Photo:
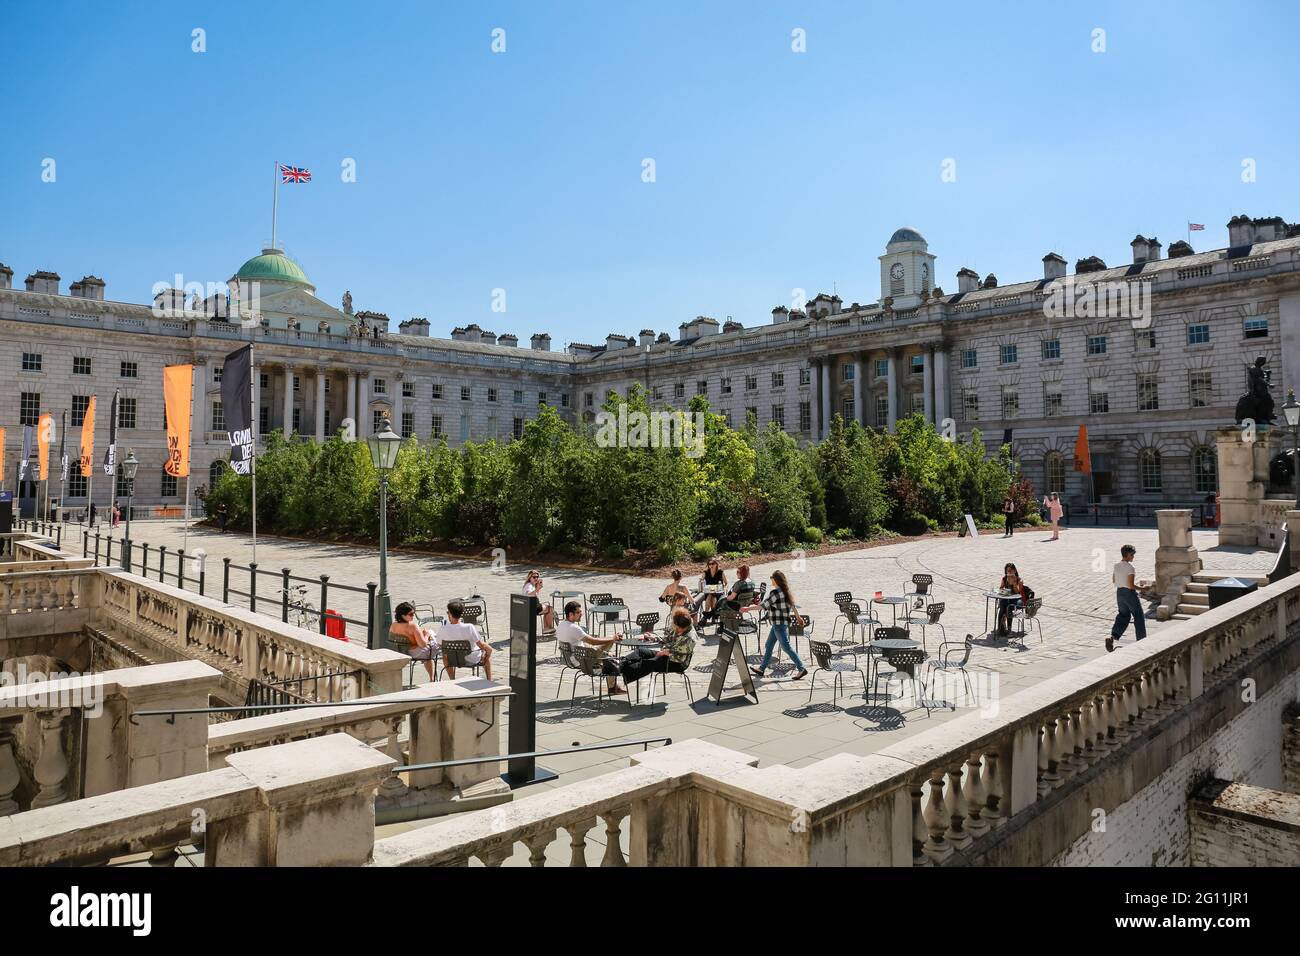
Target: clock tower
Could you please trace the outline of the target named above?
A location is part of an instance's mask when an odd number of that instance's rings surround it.
[[[933,290],[934,261],[935,257],[928,252],[928,244],[922,235],[914,229],[905,227],[895,231],[887,246],[885,254],[879,257],[881,272],[881,298],[892,297],[894,310],[903,310],[917,307],[921,303],[920,292]]]

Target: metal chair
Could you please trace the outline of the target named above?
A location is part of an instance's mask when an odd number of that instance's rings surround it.
[[[853,659],[851,664],[842,660],[834,660],[830,643],[810,640],[810,650],[816,664],[811,675],[809,700],[811,704],[817,674],[821,672],[833,673],[833,705],[837,702],[839,692],[843,691],[843,674],[851,672],[857,673],[862,680],[864,699],[867,692],[867,678],[857,663],[857,655],[849,652]]]
[[[719,637],[724,630],[736,636],[740,641],[743,654],[746,636],[751,634],[758,638],[758,624],[754,621],[730,608],[724,608],[721,614],[719,624]]]
[[[957,671],[962,675],[968,697],[973,701],[975,697],[967,668],[973,649],[973,635],[967,634],[963,642],[942,642],[937,650],[937,654],[926,662],[926,669],[932,675],[937,671],[950,672]],[[949,705],[955,710],[957,706],[953,703]],[[959,652],[961,657],[955,657]]]
[[[582,675],[591,678],[593,690],[597,693],[598,702],[603,702],[606,685],[600,654],[593,648],[586,646],[575,646],[561,641],[558,646],[563,663],[561,669],[559,682],[557,686],[557,698],[561,690],[565,671],[570,669],[575,672],[571,695],[571,708],[576,702],[576,682]]]
[[[793,649],[798,655],[798,638],[803,637],[811,643],[812,636],[815,629],[815,622],[811,616],[807,615],[802,615],[805,622],[802,626],[792,620],[788,629]],[[780,651],[778,644],[778,655]]]
[[[608,593],[591,594],[590,601],[590,606],[609,605],[625,606],[623,600]],[[596,622],[602,637],[610,625],[615,624],[620,620],[620,614],[612,612],[600,614],[600,620]]]
[[[928,605],[933,594],[933,575],[928,573],[917,573],[912,575],[910,582],[905,582],[903,596],[917,599],[915,603],[915,610]]]
[[[481,629],[484,636],[484,640],[490,643],[490,635],[488,631],[488,624],[485,614],[485,605],[477,602],[464,602],[460,622],[478,626],[480,621],[482,621]]]
[[[1041,645],[1043,641],[1041,622],[1037,615],[1042,606],[1042,598],[1033,598],[1026,604],[1022,603],[1012,609],[1013,628],[1016,621],[1019,621],[1019,635],[1023,641],[1026,631],[1031,624],[1037,627]]]
[[[394,633],[390,630],[387,637],[389,648],[399,653],[409,656],[412,642],[403,635]],[[411,657],[408,664],[409,668],[407,679],[402,689],[406,689],[414,686],[414,673],[415,667],[424,661]],[[435,674],[437,668],[435,662]]]
[[[476,677],[482,662],[478,664],[469,663],[467,659],[471,652],[470,642],[466,640],[449,640],[442,642],[440,659],[443,663],[443,672],[447,667],[454,668],[468,667]],[[435,668],[435,678],[437,673],[437,668]]]
[[[903,627],[879,625],[875,627],[871,636],[871,640],[910,639],[907,629]],[[882,652],[867,645],[867,651],[869,672],[874,675],[878,670],[878,663],[882,656]],[[875,686],[873,677],[873,693]]]
[[[859,627],[867,628],[869,634],[872,625],[879,626],[879,621],[870,610],[864,615],[858,602],[851,600],[838,604],[839,612],[832,624],[832,632],[829,643],[837,644],[843,646],[855,646],[863,642],[856,639],[856,632]],[[842,637],[837,640],[835,636],[837,628],[841,621],[845,623],[841,633],[847,634],[851,628],[855,634],[855,640],[846,640]]]
[[[910,633],[910,627],[915,624],[921,628],[923,649],[926,647],[926,627],[934,626],[939,628],[944,641],[946,641],[946,631],[941,623],[940,619],[946,608],[946,602],[934,602],[924,608],[923,613],[910,612],[904,620]]]
[[[642,635],[650,635],[654,630],[655,626],[659,623],[661,616],[659,612],[646,612],[637,615],[635,621]]]
[[[693,693],[688,674],[689,668],[693,658],[694,648],[692,649],[683,665],[683,670],[679,674],[683,679],[684,685],[691,703],[694,702]],[[679,673],[675,671],[671,672],[666,669],[657,675],[652,674],[649,689],[649,695],[648,706],[652,706],[654,702],[654,695],[655,675],[660,677],[664,695],[667,695],[666,679],[669,673]]]
[[[890,681],[896,677],[901,679],[914,681],[918,691],[917,697],[929,714],[932,704],[925,697],[922,679],[916,668],[924,662],[928,656],[922,649],[908,649],[893,652],[885,661],[894,668],[890,671],[880,672],[878,662],[873,684],[872,697],[879,696],[877,690],[879,681],[883,676],[886,681],[886,699],[888,699],[888,688]],[[909,668],[913,673],[907,673]]]

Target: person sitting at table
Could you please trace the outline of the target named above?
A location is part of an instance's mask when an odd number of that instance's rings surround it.
[[[475,625],[460,622],[465,608],[460,600],[453,600],[447,604],[447,621],[440,626],[436,636],[440,646],[451,640],[469,641],[470,651],[464,663],[471,666],[483,665],[485,678],[492,680],[490,660],[493,650],[483,638]],[[448,679],[455,679],[455,669],[444,655],[444,665]]]
[[[632,653],[621,659],[620,668],[625,684],[631,684],[648,675],[665,672],[683,673],[693,650],[695,641],[692,635],[693,624],[689,611],[679,606],[672,613],[670,627],[664,638],[661,649],[645,648],[635,648]]]
[[[768,611],[770,629],[762,662],[757,668],[750,668],[755,676],[762,678],[769,664],[778,640],[796,669],[796,673],[790,679],[799,681],[809,673],[789,640],[789,625],[792,620],[800,626],[805,626],[806,622],[797,609],[785,575],[781,570],[772,572],[771,585],[760,607]],[[753,610],[754,606],[742,609],[742,613]]]
[[[1014,592],[1016,596],[998,600],[996,636],[1005,636],[1010,633],[1013,610],[1019,603],[1027,603],[1031,593],[1019,576],[1016,566],[1012,563],[1007,563],[1004,568],[1004,574],[999,584],[998,590],[1005,593]]]
[[[704,588],[720,588],[725,589],[727,583],[726,574],[715,555],[708,559],[702,578]],[[722,592],[705,590],[696,600],[693,606],[693,610],[697,616],[702,608],[707,616],[714,616]]]
[[[611,638],[601,638],[591,635],[581,623],[583,608],[581,601],[571,600],[564,605],[564,620],[559,622],[556,627],[556,640],[573,648],[587,645],[597,650],[601,659],[602,674],[606,677],[608,690],[611,695],[626,694],[628,689],[619,685],[617,679],[621,671],[620,661],[607,657],[607,649],[623,636],[618,634]]]
[[[731,585],[723,599],[725,605],[734,613],[740,613],[741,609],[753,604],[757,587],[750,578],[750,567],[746,564],[740,564],[736,570],[737,580]]]
[[[685,596],[688,603],[693,603],[693,598],[687,585],[683,583],[681,569],[673,569],[671,573],[671,580],[660,596],[660,600],[672,607],[675,603],[675,596],[681,594]]]
[[[539,572],[535,570],[530,570],[525,579],[522,590],[525,595],[538,597],[540,603],[544,630],[552,630],[555,626],[555,620],[554,609],[549,602],[541,601],[543,586],[543,581]]]
[[[408,643],[407,654],[414,659],[424,661],[430,680],[434,679],[434,662],[439,654],[440,646],[438,639],[432,628],[422,627],[414,622],[414,605],[408,602],[401,602],[394,611],[394,621],[390,626],[390,634],[404,639]]]

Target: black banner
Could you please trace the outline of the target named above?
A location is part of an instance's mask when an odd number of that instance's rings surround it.
[[[252,428],[252,346],[248,345],[227,355],[224,360],[221,388],[222,405],[231,447],[230,464],[235,474],[250,475],[255,451]]]

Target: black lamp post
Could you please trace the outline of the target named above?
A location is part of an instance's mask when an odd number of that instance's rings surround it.
[[[1300,404],[1296,400],[1294,389],[1288,389],[1288,398],[1282,407],[1287,425],[1291,428],[1293,437],[1293,455],[1292,462],[1296,503],[1297,508],[1300,508]]]
[[[387,588],[386,558],[387,542],[386,513],[386,493],[388,478],[395,466],[402,439],[392,430],[390,421],[385,416],[380,431],[370,436],[367,440],[372,462],[379,476],[380,486],[379,516],[380,520],[380,573],[379,590],[376,597],[375,626],[372,632],[372,643],[378,643],[380,633],[385,633],[391,618],[391,602]]]
[[[131,547],[130,529],[132,502],[134,483],[140,464],[134,455],[133,450],[129,450],[127,458],[120,465],[122,475],[126,482],[127,494],[127,504],[126,523],[122,551],[122,568],[129,571],[131,566]]]

